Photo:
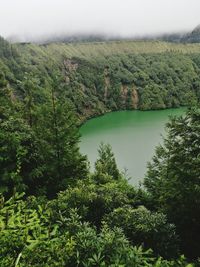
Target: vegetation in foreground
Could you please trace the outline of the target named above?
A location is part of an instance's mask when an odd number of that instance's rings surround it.
[[[199,109],[189,111],[185,117],[175,118],[168,124],[168,135],[162,147],[158,147],[145,179],[145,188],[135,188],[129,184],[117,168],[114,156],[109,145],[101,145],[94,173],[89,173],[87,159],[80,154],[78,147],[79,136],[75,116],[68,105],[54,96],[53,92],[48,104],[38,106],[34,106],[28,101],[24,103],[13,101],[7,89],[1,89],[0,130],[0,186],[1,191],[0,232],[0,260],[1,266],[139,266],[194,266],[187,261],[196,261],[199,256],[199,243],[198,228],[200,224],[199,211],[199,141],[200,113]]]
[[[44,53],[40,53],[42,64],[35,63],[30,55],[31,64],[27,61],[28,57],[19,55],[16,49],[2,40],[1,46],[0,79],[0,187],[1,194],[0,208],[0,263],[2,267],[53,266],[84,267],[88,266],[167,267],[190,267],[199,265],[200,238],[199,231],[200,219],[199,215],[200,183],[199,155],[200,147],[200,112],[198,108],[190,110],[185,117],[175,118],[170,121],[167,126],[168,135],[162,146],[158,147],[149,168],[142,188],[135,188],[129,184],[117,167],[110,145],[101,145],[94,173],[89,173],[87,158],[79,153],[79,139],[78,126],[80,118],[82,98],[77,98],[76,89],[88,80],[88,85],[84,87],[95,110],[101,87],[95,92],[97,102],[92,102],[93,96],[91,88],[95,91],[100,83],[101,76],[94,89],[92,80],[98,72],[95,68],[90,77],[91,63],[84,63],[84,67],[73,65],[71,75],[84,80],[70,79],[67,89],[61,78],[62,69],[47,64]],[[169,61],[167,54],[146,56],[142,55],[129,57],[131,61],[127,68],[135,66],[133,59],[140,62],[144,71],[132,69],[131,79],[140,72],[143,78],[137,78],[142,90],[138,104],[147,101],[153,105],[158,105],[163,92],[170,104],[191,99],[195,102],[199,99],[199,57],[171,53]],[[119,77],[127,84],[128,74],[121,75],[125,69],[113,67],[113,85]],[[158,73],[154,72],[155,85],[150,83],[149,65],[145,68],[146,62],[158,69]],[[121,61],[125,65],[129,61],[123,61],[121,56],[112,58],[114,66],[121,66]],[[160,81],[172,78],[170,87],[164,90]],[[112,76],[105,74],[107,78],[106,82],[108,86]],[[158,65],[157,57],[165,67]],[[172,65],[172,71],[163,62]],[[38,54],[34,48],[30,54]],[[115,96],[115,90],[110,96]]]

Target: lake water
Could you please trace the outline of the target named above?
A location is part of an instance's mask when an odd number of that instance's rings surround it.
[[[120,170],[125,170],[132,184],[138,184],[138,182],[143,180],[145,174],[147,169],[147,162],[150,161],[154,154],[155,148],[159,143],[162,143],[162,135],[165,135],[165,125],[169,118],[169,116],[182,115],[185,109],[171,109],[155,111],[122,111],[109,113],[103,116],[89,120],[80,128],[81,138],[80,149],[82,153],[87,155],[91,165],[91,169],[94,170],[94,162],[96,161],[98,154],[98,148],[101,142],[109,143],[112,147],[118,166]]]

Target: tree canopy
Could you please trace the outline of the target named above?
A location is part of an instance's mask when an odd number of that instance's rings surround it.
[[[199,108],[188,111],[186,116],[171,119],[171,120],[167,125],[167,136],[164,141],[164,145],[157,147],[155,156],[149,166],[146,178],[145,179],[145,185],[155,208],[162,211],[167,214],[169,221],[174,223],[177,228],[177,232],[180,236],[182,249],[188,256],[193,258],[199,256],[200,246],[200,241],[198,233],[200,222],[200,186],[200,112]]]

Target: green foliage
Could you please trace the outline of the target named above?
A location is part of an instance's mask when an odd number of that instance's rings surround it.
[[[104,181],[109,181],[109,177],[111,177],[111,179],[116,179],[116,180],[120,179],[121,176],[119,171],[117,167],[116,161],[113,154],[111,146],[109,144],[105,144],[101,143],[99,148],[98,150],[99,158],[96,160],[95,165],[95,173],[93,177],[97,180],[96,181],[101,183]]]
[[[115,209],[110,213],[103,218],[110,228],[114,225],[123,229],[124,232],[133,245],[142,244],[146,248],[152,248],[154,252],[166,258],[171,258],[177,256],[178,249],[178,245],[175,230],[175,226],[168,223],[165,215],[161,213],[155,212],[151,212],[142,206],[135,209],[130,206],[125,206]]]
[[[0,58],[5,57],[3,58],[8,58],[12,57],[12,48],[10,44],[8,43],[10,42],[8,42],[0,36]]]
[[[8,195],[12,195],[13,189],[20,192],[25,191],[29,194],[46,194],[50,197],[54,196],[58,191],[64,189],[75,180],[79,178],[84,178],[88,175],[86,158],[80,154],[78,144],[79,138],[78,129],[76,125],[76,119],[69,105],[53,98],[50,102],[36,107],[29,98],[27,103],[18,109],[16,104],[12,103],[8,96],[4,95],[1,97],[5,106],[1,109],[0,119],[0,148],[0,190]]]
[[[57,192],[66,188],[70,183],[74,183],[74,179],[86,178],[87,174],[87,166],[86,157],[80,154],[78,145],[79,139],[79,135],[75,116],[69,105],[65,102],[59,100],[53,99],[51,104],[41,106],[38,112],[37,122],[35,128],[36,135],[40,140],[40,153],[41,157],[40,164],[40,168],[43,177],[48,177],[47,186],[47,194],[50,196],[54,196]]]
[[[6,121],[0,122],[0,155],[1,153],[0,162],[0,173],[1,191],[6,193],[11,194],[14,189],[15,188],[21,192],[27,189],[26,187],[28,186],[26,179],[32,176],[35,166],[37,162],[37,158],[36,151],[38,151],[36,141],[34,137],[33,133],[30,128],[26,125],[22,119],[15,117],[11,117]]]
[[[154,85],[149,84],[148,86],[147,84],[143,90],[143,93],[141,93],[141,98],[140,100],[141,104],[141,108],[142,110],[146,110],[151,109],[151,110],[156,109],[162,109],[166,108],[166,106],[163,100],[165,97],[167,93],[165,89],[163,87],[156,85],[152,84]]]
[[[150,195],[155,207],[161,210],[168,215],[168,219],[176,225],[179,236],[180,234],[182,250],[188,256],[194,258],[199,256],[200,242],[198,232],[200,221],[199,215],[200,213],[200,189],[199,179],[200,175],[200,160],[199,156],[200,142],[200,113],[198,108],[188,112],[186,116],[178,118],[171,119],[167,126],[167,137],[164,141],[164,145],[157,148],[153,161],[149,165],[148,173],[145,179],[145,185]]]
[[[7,85],[7,81],[6,81],[4,73],[1,71],[0,72],[0,88],[5,87]]]
[[[85,182],[79,182],[76,187],[70,188],[58,194],[58,199],[53,202],[54,218],[58,218],[60,213],[66,215],[68,211],[72,208],[78,208],[78,213],[83,219],[92,223],[98,228],[101,226],[101,222],[104,215],[109,213],[114,209],[127,204],[130,204],[136,196],[135,190],[124,181],[119,182],[113,181],[101,184],[86,180]]]
[[[43,45],[23,44],[11,45],[2,39],[0,43],[1,50],[3,54],[0,58],[0,86],[4,86],[9,85],[16,96],[25,101],[26,105],[30,105],[30,97],[33,104],[44,103],[51,95],[51,88],[54,88],[55,97],[61,97],[72,104],[81,122],[90,117],[105,113],[111,110],[132,109],[150,110],[151,109],[159,109],[182,106],[195,103],[200,99],[199,80],[200,71],[199,58],[199,45],[185,45],[155,42],[118,42],[79,44],[63,45],[55,44]]]
[[[62,267],[66,266],[73,267],[78,266],[82,267],[89,266],[109,266],[116,267],[120,266],[141,267],[159,267],[163,266],[168,267],[189,267],[183,257],[176,261],[168,261],[161,258],[155,259],[150,250],[146,251],[139,247],[132,247],[120,229],[115,227],[109,228],[105,225],[98,233],[96,229],[85,222],[81,222],[81,218],[77,215],[76,210],[71,210],[67,217],[60,217],[60,221],[52,222],[52,211],[49,205],[37,205],[34,198],[30,198],[25,201],[21,200],[21,196],[16,196],[5,203],[2,198],[0,214],[0,240],[1,244],[0,251],[0,264],[5,267],[18,266],[22,267],[29,266],[33,267],[40,266],[57,266]],[[65,227],[65,231],[63,234],[62,227],[63,223]]]
[[[19,195],[17,194],[6,202],[5,203],[3,198],[1,199],[0,222],[0,235],[1,247],[0,251],[1,259],[0,259],[2,266],[18,266],[16,263],[21,254],[26,248],[31,249],[35,247],[40,240],[46,240],[53,232],[53,228],[47,228],[47,220],[50,213],[41,207],[42,206],[37,205],[37,210],[29,207],[34,200],[32,197],[25,202],[21,199],[23,195]]]

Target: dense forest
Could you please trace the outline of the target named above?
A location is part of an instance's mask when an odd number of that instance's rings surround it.
[[[156,42],[120,42],[84,44],[54,44],[43,46],[28,44],[10,44],[4,40],[0,39],[0,222],[0,266],[5,267],[51,266],[84,267],[100,266],[111,267],[186,267],[199,266],[200,248],[199,228],[200,224],[200,110],[198,106],[200,95],[200,45],[179,45]],[[139,189],[129,184],[123,173],[118,169],[112,149],[108,144],[102,144],[99,148],[99,156],[95,164],[95,169],[92,174],[89,170],[87,157],[79,152],[79,125],[86,119],[109,111],[123,109],[159,109],[192,105],[185,116],[171,119],[167,126],[167,136],[162,145],[156,147],[155,156],[149,164],[144,183]]]
[[[159,109],[182,106],[197,102],[200,97],[200,44],[179,44],[159,42],[131,42],[126,41],[116,42],[61,44],[38,45],[30,44],[17,44],[11,45],[1,38],[0,43],[0,83],[7,83],[7,87],[11,89],[13,95],[19,99],[26,99],[31,97],[33,104],[44,104],[51,94],[53,89],[55,95],[70,103],[74,108],[80,122],[90,117],[114,110],[131,109],[139,109],[144,110],[155,109]]]

